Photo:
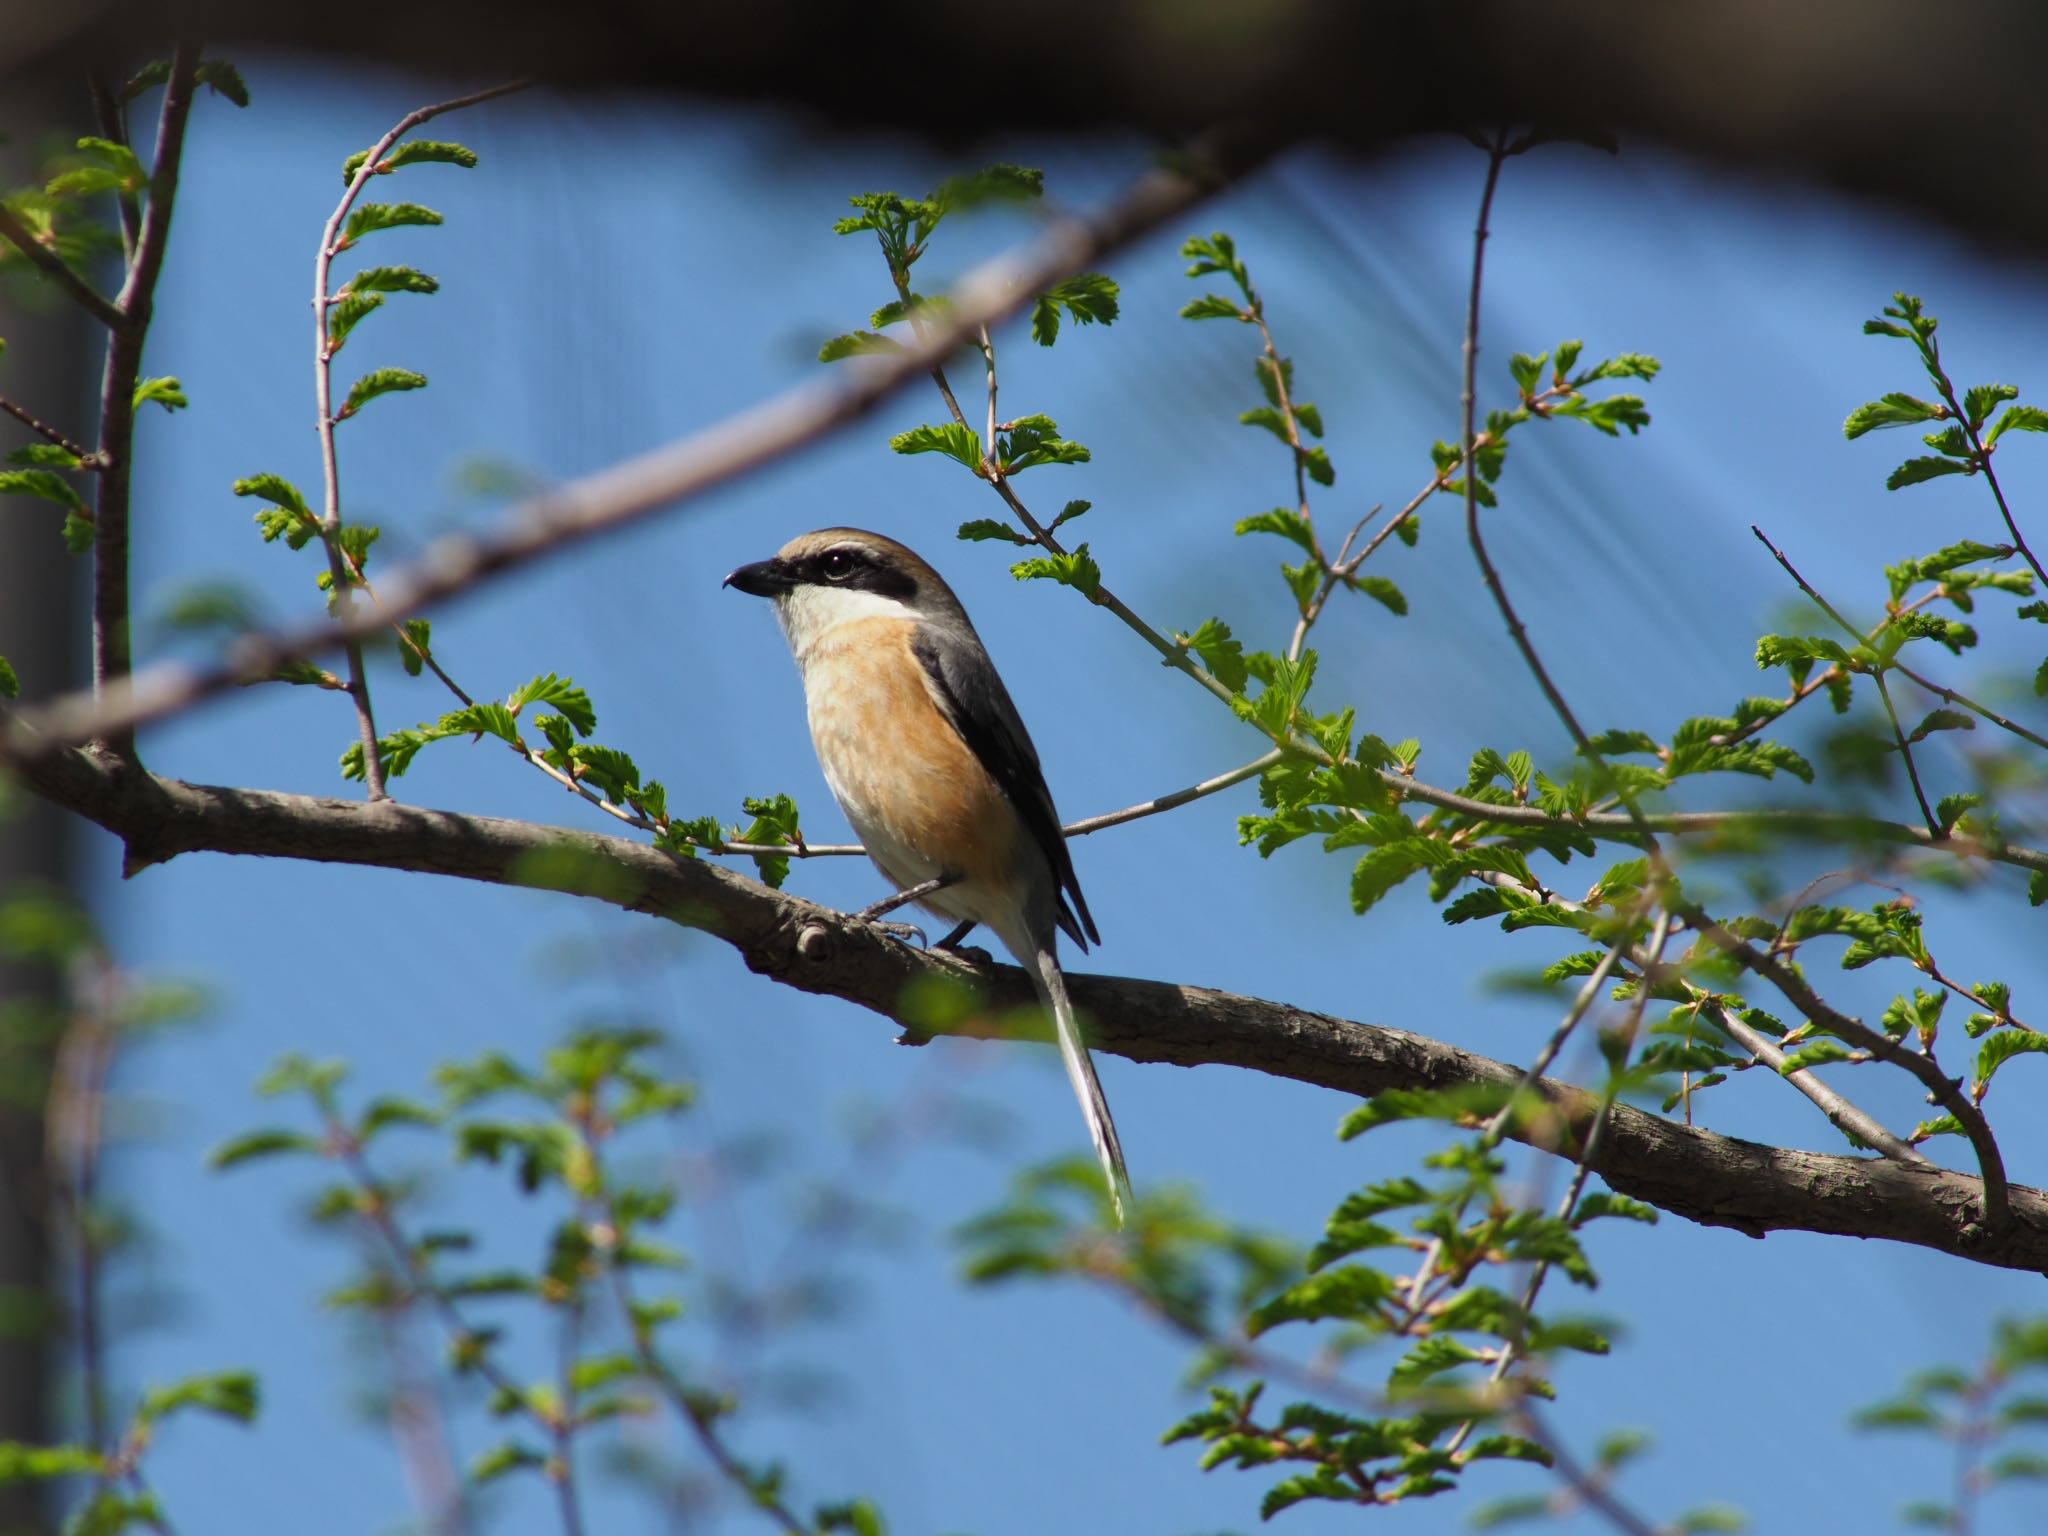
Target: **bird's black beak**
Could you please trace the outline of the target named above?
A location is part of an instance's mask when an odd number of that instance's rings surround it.
[[[780,559],[771,559],[742,566],[726,576],[723,586],[736,588],[744,593],[760,597],[776,597],[790,590],[797,582]]]

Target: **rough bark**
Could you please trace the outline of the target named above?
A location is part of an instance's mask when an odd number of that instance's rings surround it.
[[[204,851],[362,865],[558,891],[661,917],[719,937],[736,949],[750,969],[787,986],[851,1001],[917,1031],[935,1026],[914,1000],[933,977],[972,981],[988,1004],[946,1032],[988,1036],[1018,1033],[998,1019],[1033,1000],[1022,971],[914,949],[874,927],[711,864],[620,838],[387,802],[375,804],[185,783],[109,766],[76,751],[47,755],[19,769],[32,791],[95,821],[124,840],[131,875],[175,856]],[[1694,1221],[1760,1235],[1783,1229],[1905,1242],[1996,1266],[2048,1272],[2048,1193],[2015,1186],[2012,1222],[1997,1232],[1982,1225],[1980,1180],[1959,1172],[1755,1144],[1617,1105],[1591,1164],[1612,1188]],[[1513,1084],[1520,1069],[1423,1036],[1190,985],[1077,973],[1068,982],[1097,1047],[1135,1061],[1248,1068],[1354,1095],[1470,1084]],[[1592,1094],[1546,1078],[1542,1090],[1558,1112],[1553,1122],[1513,1133],[1548,1150],[1573,1146],[1598,1106]]]

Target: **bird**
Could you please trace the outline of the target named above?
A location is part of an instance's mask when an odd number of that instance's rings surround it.
[[[940,944],[951,945],[975,924],[987,927],[1020,964],[1052,1019],[1059,1051],[1103,1171],[1115,1224],[1123,1226],[1132,1196],[1124,1155],[1103,1089],[1075,1018],[1055,946],[1062,931],[1083,951],[1101,939],[1084,897],[1034,745],[1003,681],[958,597],[929,564],[900,542],[870,531],[838,526],[800,535],[768,559],[734,569],[723,585],[771,601],[802,677],[813,744],[827,784],[882,876],[929,910],[961,925]]]

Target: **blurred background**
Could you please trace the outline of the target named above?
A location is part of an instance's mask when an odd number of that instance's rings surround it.
[[[664,1030],[703,1102],[645,1153],[686,1190],[677,1236],[700,1262],[702,1365],[747,1384],[746,1449],[787,1458],[804,1499],[869,1493],[900,1532],[1249,1530],[1263,1484],[1155,1442],[1189,1407],[1183,1348],[1105,1295],[1072,1287],[963,1288],[949,1230],[1002,1197],[1016,1168],[1077,1147],[1075,1111],[1050,1052],[944,1041],[913,1053],[875,1016],[756,980],[722,945],[585,902],[394,874],[191,855],[122,883],[112,842],[89,835],[75,851],[80,883],[124,966],[201,983],[205,1015],[122,1062],[114,1186],[149,1231],[116,1359],[129,1386],[235,1364],[262,1372],[265,1410],[253,1429],[180,1422],[152,1457],[153,1478],[184,1529],[397,1530],[412,1518],[363,1335],[321,1306],[352,1256],[305,1225],[312,1171],[291,1162],[211,1174],[208,1150],[278,1113],[252,1085],[287,1050],[350,1060],[353,1096],[422,1090],[437,1062],[497,1046],[525,1058],[582,1021],[636,1019]],[[1882,484],[1905,445],[1842,441],[1849,408],[1918,380],[1906,348],[1859,334],[1897,288],[1925,296],[1957,375],[2035,385],[2048,319],[2035,265],[1914,217],[1801,182],[1764,183],[1626,138],[1620,157],[1558,145],[1509,164],[1493,214],[1481,365],[1482,403],[1511,395],[1505,359],[1571,338],[1662,358],[1646,434],[1613,442],[1565,423],[1518,432],[1490,528],[1495,556],[1551,668],[1589,726],[1668,727],[1767,690],[1752,653],[1797,597],[1748,529],[1757,522],[1844,608],[1876,613],[1885,562],[1999,530],[1983,488],[1960,477],[1894,496]],[[515,490],[594,470],[815,375],[817,347],[893,295],[872,240],[830,232],[851,192],[924,189],[993,158],[1045,167],[1049,202],[1085,209],[1149,165],[1155,144],[1132,131],[966,133],[945,146],[888,129],[826,132],[787,109],[618,91],[514,96],[436,125],[482,157],[474,172],[423,166],[378,192],[440,208],[446,227],[382,235],[374,257],[434,272],[440,295],[395,298],[349,347],[349,368],[416,367],[432,387],[372,406],[340,432],[349,517],[381,524],[386,569],[448,527],[488,523]],[[1290,499],[1285,454],[1233,418],[1257,399],[1249,330],[1181,322],[1183,236],[1234,233],[1305,396],[1321,406],[1338,481],[1316,501],[1326,528],[1405,501],[1429,479],[1428,444],[1457,435],[1458,349],[1483,155],[1447,134],[1364,159],[1304,146],[1104,267],[1122,284],[1123,317],[1037,349],[1019,325],[998,335],[1005,415],[1041,410],[1095,451],[1091,464],[1035,470],[1020,487],[1035,509],[1091,499],[1083,533],[1116,591],[1162,629],[1223,615],[1251,645],[1283,646],[1292,616],[1275,542],[1231,539],[1234,520]],[[709,500],[496,585],[435,619],[436,656],[480,696],[556,670],[591,691],[603,739],[630,749],[684,814],[738,819],[742,796],[792,792],[815,840],[845,835],[812,760],[796,675],[766,608],[718,587],[725,572],[818,525],[869,526],[917,547],[959,591],[1011,686],[1069,819],[1162,794],[1258,756],[1258,740],[1075,593],[1011,579],[1004,547],[953,540],[993,499],[950,463],[891,455],[886,438],[944,411],[933,391],[909,388],[872,418]],[[1846,1419],[1923,1363],[1976,1360],[1992,1316],[2039,1306],[2039,1278],[1971,1268],[1914,1250],[1782,1234],[1760,1242],[1670,1219],[1598,1232],[1593,1310],[1620,1325],[1615,1356],[1564,1365],[1556,1423],[1580,1444],[1627,1425],[1658,1436],[1625,1488],[1649,1512],[1725,1499],[1769,1531],[1880,1530],[1951,1475],[1939,1447],[1853,1434]],[[134,529],[139,656],[205,649],[164,620],[200,586],[231,584],[264,616],[308,613],[317,556],[261,543],[231,482],[261,470],[316,484],[307,280],[342,162],[442,84],[244,50],[252,107],[199,106],[146,371],[182,379],[190,410],[143,418]],[[1235,842],[1248,787],[1077,844],[1106,970],[1265,995],[1527,1061],[1558,1012],[1497,982],[1571,948],[1548,935],[1446,927],[1416,888],[1352,917],[1348,862],[1299,845],[1265,861]],[[1319,629],[1319,699],[1388,739],[1421,738],[1423,776],[1454,785],[1480,745],[1564,760],[1564,737],[1523,672],[1450,516],[1378,558],[1413,609],[1339,603]],[[1188,1182],[1233,1218],[1299,1236],[1424,1144],[1404,1127],[1339,1145],[1346,1100],[1244,1072],[1105,1062],[1101,1069],[1140,1185]],[[335,795],[354,722],[334,695],[266,687],[145,735],[151,767],[187,779]],[[413,803],[610,829],[503,751],[456,742],[432,747],[393,791]],[[2007,870],[1993,899],[1930,893],[1929,932],[1952,975],[2007,977],[2022,1008],[2043,976]],[[540,1237],[505,1182],[392,1144],[392,1161],[518,1260]],[[1840,1141],[1802,1098],[1753,1074],[1700,1101],[1714,1129],[1831,1152]],[[648,1504],[626,1479],[597,1478],[595,1529],[750,1528],[744,1508]],[[2048,1067],[2018,1062],[1991,1103],[2015,1179],[2048,1180],[2048,1129],[2025,1111]],[[998,210],[944,228],[921,289],[1028,234],[1033,214]],[[382,654],[375,679],[384,729],[435,718],[445,701]],[[1946,669],[2026,711],[2036,656],[1992,651]],[[839,907],[883,894],[864,863],[812,861],[789,887]],[[1856,1072],[1845,1086],[1894,1126],[1924,1113],[1904,1083]],[[2025,527],[2048,466],[2025,442],[1999,463]],[[485,1506],[503,1531],[550,1529],[546,1501],[509,1485]],[[2048,1505],[2013,1493],[1986,1504],[1982,1532],[2037,1531]],[[1969,738],[1942,736],[1921,760],[1950,789],[1973,784]],[[1466,1510],[1423,1503],[1373,1514],[1404,1531],[1452,1529]],[[630,1424],[618,1439],[637,1464],[691,1452]],[[1874,1018],[1892,988],[1858,975],[1830,994]],[[1359,1512],[1306,1507],[1282,1517],[1301,1532],[1337,1531]],[[465,1455],[496,1439],[467,1400],[453,1408]],[[1535,1472],[1501,1471],[1474,1493],[1547,1486]],[[0,558],[48,527],[11,513]]]

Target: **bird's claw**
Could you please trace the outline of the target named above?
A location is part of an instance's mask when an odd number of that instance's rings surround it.
[[[864,920],[874,927],[907,944],[914,938],[920,947],[930,948],[927,936],[922,928],[913,923],[869,918]]]

